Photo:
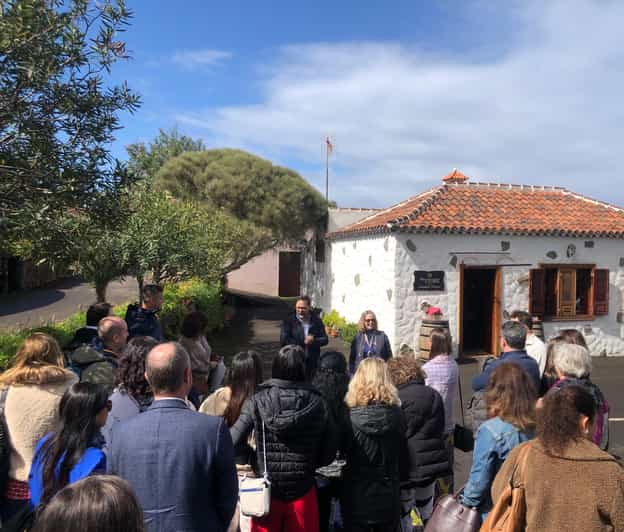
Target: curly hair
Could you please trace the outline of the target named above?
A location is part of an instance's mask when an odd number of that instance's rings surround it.
[[[543,400],[542,407],[538,410],[537,427],[537,436],[549,455],[560,455],[571,443],[584,439],[579,424],[580,416],[586,416],[591,423],[596,415],[597,405],[591,393],[585,387],[574,385],[569,385],[547,393]]]
[[[152,391],[145,377],[145,363],[147,355],[151,350],[159,344],[157,340],[148,336],[138,336],[131,339],[127,344],[123,351],[119,360],[119,364],[115,384],[123,388],[123,390],[136,399],[148,397],[152,395]]]
[[[349,385],[345,401],[348,406],[352,408],[358,406],[365,406],[373,404],[401,405],[397,390],[390,377],[386,363],[381,359],[377,357],[371,357],[363,360],[360,364]]]
[[[367,330],[365,326],[365,319],[367,315],[372,315],[375,321],[375,330],[376,328],[377,330],[378,326],[377,318],[375,314],[372,310],[365,310],[361,315],[357,325],[358,332],[364,332]]]
[[[492,371],[485,394],[485,401],[489,417],[498,417],[525,432],[533,431],[535,427],[535,407],[537,400],[537,393],[527,373],[517,365],[512,363],[504,363]]]
[[[393,383],[397,387],[414,380],[421,381],[425,381],[426,375],[419,361],[413,357],[399,355],[395,357],[390,358],[387,363],[389,373]]]
[[[341,352],[335,351],[327,351],[322,354],[319,360],[319,364],[312,383],[323,396],[330,411],[336,420],[340,420],[346,409],[344,401],[347,391],[349,383],[349,376],[345,357]]]

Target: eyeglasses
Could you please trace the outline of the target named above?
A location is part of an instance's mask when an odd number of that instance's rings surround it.
[[[376,322],[376,319],[365,319],[364,321],[367,323],[372,323]]]

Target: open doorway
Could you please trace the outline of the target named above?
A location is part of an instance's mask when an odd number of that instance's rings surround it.
[[[496,268],[465,268],[463,272],[461,302],[461,328],[462,332],[461,345],[462,353],[466,355],[495,354],[498,350],[500,319],[500,271]]]

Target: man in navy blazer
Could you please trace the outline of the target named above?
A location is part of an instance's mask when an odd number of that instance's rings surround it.
[[[528,355],[525,349],[525,345],[527,330],[524,325],[516,321],[506,321],[502,327],[501,343],[502,353],[497,359],[491,361],[484,366],[483,371],[472,379],[472,387],[475,392],[486,390],[490,375],[495,368],[505,363],[512,363],[516,364],[527,373],[535,388],[536,393],[539,392],[541,379],[540,374],[539,367],[535,359]]]
[[[158,345],[147,355],[145,375],[154,393],[154,401],[148,410],[116,425],[112,431],[107,472],[124,478],[130,483],[143,507],[147,532],[170,532],[182,530],[186,532],[226,531],[234,513],[238,496],[238,486],[232,441],[229,430],[222,418],[204,415],[191,410],[185,400],[192,385],[189,355],[180,344],[172,342]]]

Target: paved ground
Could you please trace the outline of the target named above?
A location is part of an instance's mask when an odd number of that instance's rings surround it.
[[[247,305],[238,307],[237,315],[231,325],[210,339],[215,351],[225,356],[226,362],[239,350],[254,349],[261,353],[265,362],[264,371],[265,379],[270,375],[270,366],[273,355],[279,348],[279,321],[288,315],[289,307],[285,306]],[[593,380],[601,387],[611,406],[611,452],[619,456],[624,456],[624,393],[622,375],[624,375],[624,357],[594,358]],[[456,450],[455,465],[456,485],[462,485],[467,478],[473,455]],[[478,363],[475,361],[459,365],[465,406],[471,395],[470,380],[478,371]],[[341,339],[330,339],[330,344],[326,349],[334,349],[346,352],[347,348]],[[459,413],[459,400],[456,409]],[[618,417],[623,421],[617,421]]]
[[[59,321],[80,310],[85,309],[96,300],[95,291],[90,285],[78,279],[73,278],[58,281],[43,288],[0,296],[0,330],[10,330],[28,327],[34,327],[54,321]],[[114,282],[109,285],[107,293],[107,300],[115,305],[138,299],[138,287],[135,279],[128,279],[123,282]]]

